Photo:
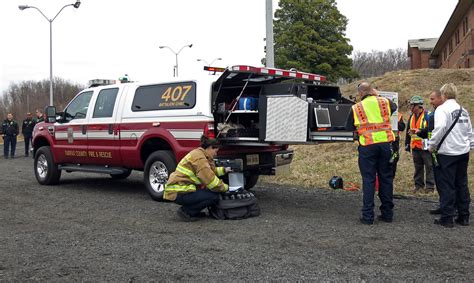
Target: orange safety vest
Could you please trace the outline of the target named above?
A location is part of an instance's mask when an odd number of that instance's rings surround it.
[[[414,114],[411,115],[409,120],[408,122],[410,126],[410,129],[423,129],[427,127],[427,122],[425,118],[425,113],[424,109],[423,111],[419,116],[417,120]],[[410,148],[413,149],[421,149],[423,148],[422,139],[415,134],[410,136]]]
[[[357,132],[359,136],[359,145],[365,146],[378,143],[391,142],[395,140],[395,137],[390,122],[391,112],[388,99],[376,96],[369,96],[358,103],[352,106],[354,117],[354,124],[357,129]]]

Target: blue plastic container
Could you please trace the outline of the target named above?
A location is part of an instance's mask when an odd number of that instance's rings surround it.
[[[255,111],[258,110],[258,98],[252,97],[241,97],[239,100],[239,110]]]

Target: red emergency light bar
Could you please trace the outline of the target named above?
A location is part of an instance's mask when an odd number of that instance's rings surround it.
[[[242,71],[254,73],[259,74],[264,74],[274,76],[286,77],[291,78],[298,78],[307,80],[318,81],[326,81],[326,77],[320,75],[308,73],[278,69],[262,67],[256,67],[240,65],[230,67],[230,70],[235,71]]]

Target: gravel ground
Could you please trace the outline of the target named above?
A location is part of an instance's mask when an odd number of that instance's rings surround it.
[[[13,160],[0,159],[0,281],[24,280],[59,281],[122,281],[195,280],[199,281],[272,280],[361,280],[474,281],[474,249],[473,226],[448,229],[435,226],[428,210],[434,206],[434,201],[414,198],[396,200],[396,221],[391,224],[377,222],[370,227],[358,223],[362,194],[355,192],[320,190],[307,190],[285,187],[278,188],[259,186],[254,191],[259,199],[262,213],[260,217],[238,221],[220,221],[209,219],[191,223],[180,222],[176,217],[176,204],[154,202],[148,196],[141,182],[142,176],[140,172],[133,173],[127,180],[114,181],[106,176],[80,173],[64,174],[59,186],[41,186],[35,181],[31,158],[20,157]]]

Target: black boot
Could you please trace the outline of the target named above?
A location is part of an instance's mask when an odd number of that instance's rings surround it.
[[[455,219],[455,223],[456,223],[462,226],[469,226],[469,216],[463,216],[465,217],[459,216]]]
[[[454,223],[452,218],[450,219],[445,219],[439,218],[441,219],[436,219],[434,220],[434,224],[444,226],[442,227],[448,228],[452,228],[454,227]]]

